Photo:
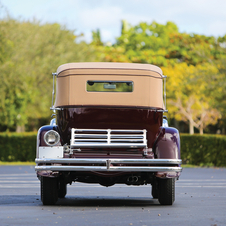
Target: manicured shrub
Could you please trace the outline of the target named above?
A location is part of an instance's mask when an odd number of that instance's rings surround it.
[[[181,158],[184,164],[188,164],[202,166],[211,166],[226,167],[226,136],[212,135],[195,135],[181,134]],[[37,133],[0,133],[0,161],[20,161],[24,162],[29,161],[34,161],[36,154],[36,139]]]
[[[214,135],[195,135],[181,134],[181,157],[183,161],[184,164],[189,164],[203,166],[226,166],[226,136]]]
[[[36,154],[36,141],[37,133],[0,133],[0,161],[10,161],[8,162],[15,161],[20,161],[24,162],[29,161],[34,161]]]

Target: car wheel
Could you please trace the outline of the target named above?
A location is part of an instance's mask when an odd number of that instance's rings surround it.
[[[43,205],[53,205],[57,202],[58,198],[58,180],[57,178],[41,177],[41,199],[43,203]]]
[[[156,180],[155,179],[152,185],[152,197],[155,199],[159,198],[158,197],[158,189]]]
[[[175,200],[175,179],[173,178],[168,178],[166,179],[159,179],[158,181],[158,185],[159,195],[158,199],[161,205],[172,205]]]
[[[65,182],[61,182],[59,183],[58,196],[60,198],[64,198],[66,196],[67,192],[67,184]]]

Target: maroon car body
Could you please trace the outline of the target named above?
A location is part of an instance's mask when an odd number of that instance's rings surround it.
[[[163,80],[165,79],[160,68],[153,65],[120,63],[69,63],[59,67],[53,78],[57,76],[56,87],[56,98],[52,110],[56,113],[56,117],[51,121],[50,125],[41,127],[37,136],[37,146],[36,167],[37,175],[41,182],[41,198],[44,205],[55,204],[59,198],[64,198],[67,192],[67,185],[73,182],[98,183],[104,186],[111,186],[115,184],[140,185],[152,184],[152,198],[157,198],[162,205],[172,205],[175,199],[175,182],[179,177],[182,170],[180,156],[180,138],[178,130],[168,126],[167,119],[162,115],[166,112],[163,96]]]

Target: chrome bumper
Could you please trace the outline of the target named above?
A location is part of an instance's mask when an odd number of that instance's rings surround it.
[[[37,171],[49,171],[47,170],[54,171],[106,171],[135,172],[181,172],[183,167],[171,166],[174,165],[180,165],[183,161],[179,159],[78,159],[74,158],[54,159],[45,159],[35,159],[36,164],[35,169]],[[80,164],[78,165],[60,165],[62,164]],[[51,165],[38,165],[40,164],[53,164]],[[122,166],[121,164],[126,164],[126,166]],[[84,163],[84,166],[80,165]]]

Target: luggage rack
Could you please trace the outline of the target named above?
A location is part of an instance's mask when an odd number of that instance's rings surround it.
[[[85,148],[94,147],[99,148],[103,147],[108,148],[145,148],[147,147],[146,130],[129,130],[107,129],[78,129],[72,128],[71,131],[71,140],[70,144],[71,148],[78,148],[82,147]]]

